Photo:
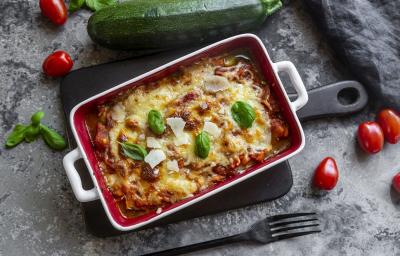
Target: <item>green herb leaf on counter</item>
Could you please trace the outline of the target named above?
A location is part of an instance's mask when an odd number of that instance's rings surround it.
[[[42,118],[44,117],[45,113],[41,111],[40,111],[36,112],[36,113],[32,115],[31,119],[32,125],[37,126],[40,124]]]
[[[97,11],[105,7],[111,6],[117,4],[117,1],[115,0],[85,0],[85,3],[87,7],[93,11]]]
[[[196,155],[203,159],[207,158],[208,155],[210,151],[211,146],[210,143],[210,139],[207,133],[203,131],[197,135],[195,139],[195,151]]]
[[[24,138],[26,142],[30,143],[37,139],[40,133],[40,126],[38,125],[34,125],[33,123],[27,127],[25,131]]]
[[[144,160],[144,159],[148,153],[147,152],[143,147],[137,144],[125,142],[121,142],[123,143],[120,143],[123,153],[125,156],[130,158],[134,160]]]
[[[155,110],[151,110],[148,114],[148,123],[149,127],[152,131],[154,133],[158,135],[160,135],[164,132],[166,127],[165,126],[162,115],[159,111]]]
[[[66,142],[63,137],[54,130],[45,126],[41,124],[40,125],[40,133],[42,136],[47,145],[51,148],[57,150],[62,150],[66,148],[67,146]]]
[[[67,146],[66,142],[62,136],[55,131],[40,123],[41,119],[44,117],[45,113],[40,110],[32,115],[31,120],[31,124],[27,125],[17,124],[13,130],[7,138],[5,146],[8,148],[12,148],[20,143],[24,140],[29,143],[34,141],[41,135],[49,147],[56,150],[64,150]]]
[[[7,138],[6,140],[6,144],[5,144],[7,148],[11,148],[14,147],[24,140],[25,133],[27,126],[21,124],[17,124],[11,133]]]
[[[83,6],[85,2],[85,0],[71,0],[69,4],[69,12],[73,13],[74,12],[78,10],[83,7]]]
[[[232,116],[235,121],[240,127],[244,129],[246,128],[250,128],[255,119],[256,115],[254,108],[247,103],[246,103],[242,101],[237,101],[232,105],[231,110]]]

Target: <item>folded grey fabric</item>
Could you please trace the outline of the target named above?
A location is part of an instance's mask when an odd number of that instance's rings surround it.
[[[304,0],[316,21],[322,28],[335,52],[347,63],[348,67],[357,78],[361,82],[366,86],[368,90],[373,102],[377,103],[382,106],[389,106],[397,108],[399,111],[400,105],[400,0]]]

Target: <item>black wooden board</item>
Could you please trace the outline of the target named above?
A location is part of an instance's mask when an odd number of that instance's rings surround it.
[[[288,162],[284,162],[272,168],[247,180],[194,205],[188,207],[142,228],[142,229],[211,214],[238,208],[257,203],[273,200],[285,195],[290,189],[293,183],[291,169]],[[73,107],[82,101],[105,90],[186,54],[195,49],[186,49],[177,51],[161,53],[79,69],[72,72],[63,79],[60,87],[62,103],[68,124],[69,124],[69,114]],[[367,96],[361,85],[354,81],[348,81],[327,86],[325,90],[320,88],[309,92],[310,99],[309,103],[311,107],[299,112],[299,117],[304,120],[320,117],[341,115],[358,111],[366,104]],[[89,232],[96,236],[104,237],[125,233],[114,229],[109,221],[99,200],[82,204],[86,226]],[[84,163],[81,161],[76,164],[85,189],[90,189],[93,184]],[[351,95],[344,98],[352,100],[345,106],[340,104],[338,100],[338,92],[347,87]],[[77,146],[68,126],[68,136],[71,149]],[[320,108],[321,104],[325,105],[325,108]]]

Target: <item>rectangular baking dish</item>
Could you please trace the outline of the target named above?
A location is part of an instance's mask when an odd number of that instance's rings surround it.
[[[307,103],[308,97],[306,90],[300,76],[292,63],[288,61],[273,63],[260,39],[252,34],[242,34],[215,43],[175,60],[96,95],[80,103],[72,109],[70,116],[71,129],[77,143],[78,147],[66,155],[63,160],[63,164],[77,200],[81,202],[87,202],[100,199],[110,221],[115,228],[122,231],[130,231],[148,224],[207,198],[219,192],[243,181],[267,169],[288,159],[301,151],[305,144],[303,129],[295,112]],[[128,218],[122,215],[115,203],[112,194],[107,188],[95,156],[85,122],[85,115],[91,111],[98,105],[103,103],[119,93],[136,85],[158,80],[176,71],[181,66],[186,66],[204,57],[216,55],[237,49],[245,49],[251,52],[252,59],[259,67],[261,73],[271,86],[282,110],[284,117],[288,122],[291,135],[291,147],[272,157],[250,167],[241,174],[237,175],[193,196],[163,208],[161,213],[152,212],[133,218]],[[88,190],[83,189],[81,179],[73,164],[79,159],[83,159],[89,171],[95,187]],[[278,71],[287,73],[298,95],[297,99],[291,103],[278,75]]]

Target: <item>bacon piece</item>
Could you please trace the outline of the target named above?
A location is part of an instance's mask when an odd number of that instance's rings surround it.
[[[250,160],[249,156],[247,155],[249,154],[241,154],[239,157],[240,160],[243,165],[246,165]]]
[[[179,168],[183,168],[185,163],[185,160],[182,158],[181,157],[178,161],[178,166]]]
[[[193,91],[189,92],[185,95],[180,98],[175,102],[176,106],[180,106],[185,104],[194,100],[200,96],[198,92],[196,91]]]
[[[136,185],[130,184],[128,185],[123,185],[121,189],[124,195],[125,201],[125,207],[128,209],[135,209],[136,207],[136,203],[139,198],[138,199],[137,192],[138,190]]]
[[[213,181],[211,182],[217,183],[223,181],[225,178],[226,177],[221,175],[215,174],[217,175],[213,175],[211,179]]]
[[[135,119],[128,118],[125,122],[126,126],[132,129],[134,129],[138,128],[139,124],[138,121],[134,120]]]
[[[156,172],[155,169],[152,169],[149,164],[144,164],[141,170],[141,178],[147,181],[152,182],[156,181],[157,180],[159,176],[159,172]]]
[[[287,138],[289,135],[289,131],[287,125],[283,120],[276,118],[271,120],[271,132],[273,137],[279,139],[277,140]]]
[[[230,159],[231,164],[230,167],[230,168],[234,169],[238,167],[241,163],[241,160],[239,156],[236,155]]]
[[[225,177],[229,177],[234,175],[234,169],[230,168],[220,165],[217,165],[212,168],[212,171],[217,174]]]
[[[264,160],[266,156],[266,152],[262,150],[263,151],[258,151],[250,154],[249,157],[254,160],[260,162]]]
[[[188,110],[184,109],[183,110],[176,112],[170,117],[178,117],[182,118],[186,123],[188,121],[190,116],[190,112]]]
[[[201,124],[199,120],[193,119],[189,119],[191,120],[186,121],[185,128],[185,130],[195,130],[200,127]]]
[[[100,123],[98,123],[96,129],[96,135],[94,141],[96,147],[100,149],[104,149],[108,147],[110,141],[109,140],[108,131],[104,125]]]

